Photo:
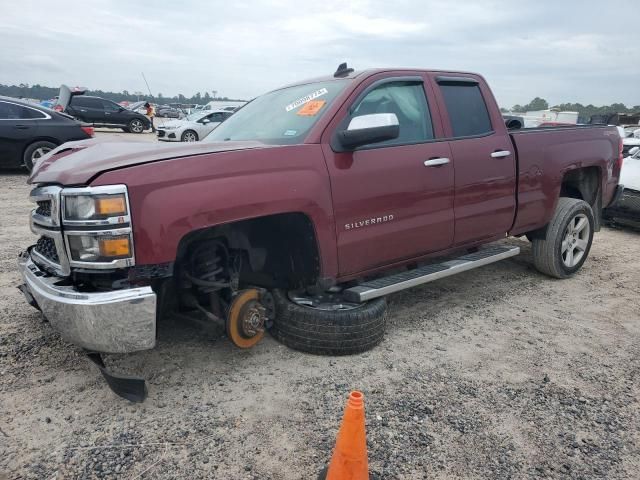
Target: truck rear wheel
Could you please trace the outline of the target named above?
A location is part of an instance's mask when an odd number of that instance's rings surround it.
[[[361,304],[348,303],[335,298],[311,297],[291,294],[278,290],[272,291],[275,308],[275,317],[270,332],[278,341],[291,348],[304,352],[322,355],[344,355],[360,353],[368,350],[379,344],[384,335],[386,320],[386,299],[380,298]]]
[[[559,278],[567,278],[574,274],[582,267],[588,256],[591,247],[594,231],[594,217],[593,212],[589,204],[582,200],[572,198],[560,197],[553,217],[547,228],[544,238],[534,238],[532,242],[532,249],[534,264],[537,270],[552,277]]]

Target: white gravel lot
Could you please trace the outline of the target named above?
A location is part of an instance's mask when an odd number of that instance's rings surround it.
[[[251,351],[236,350],[216,327],[202,330],[170,320],[160,324],[158,347],[150,352],[105,357],[113,370],[140,374],[149,381],[149,397],[144,404],[131,404],[114,395],[78,349],[63,341],[17,291],[16,254],[35,240],[28,228],[29,204],[25,173],[13,171],[0,174],[0,479],[127,478],[313,479],[329,459],[347,394],[352,388],[364,391],[372,478],[396,479],[519,478],[640,479],[640,232],[604,228],[596,237],[589,261],[576,277],[562,281],[548,279],[532,269],[529,243],[519,239],[506,240],[522,247],[522,256],[391,296],[388,331],[382,344],[368,353],[351,357],[327,358],[293,352],[268,337]],[[152,134],[139,136],[153,142]]]

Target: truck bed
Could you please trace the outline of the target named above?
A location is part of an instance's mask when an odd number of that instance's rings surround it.
[[[617,184],[619,172],[613,172],[619,155],[620,138],[616,128],[611,126],[577,125],[522,129],[509,132],[517,157],[517,213],[511,233],[515,235],[521,234],[540,228],[548,223],[555,207],[565,173],[572,169],[590,167],[598,176],[602,193],[602,206],[607,206],[613,195]]]

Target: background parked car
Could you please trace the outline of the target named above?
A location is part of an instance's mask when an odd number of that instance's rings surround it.
[[[178,120],[167,122],[157,128],[158,141],[173,141],[192,142],[199,141],[207,135],[226,119],[234,113],[232,112],[221,110],[212,112],[206,111],[197,111],[189,115],[183,120]]]
[[[183,116],[182,112],[178,109],[174,107],[168,106],[158,106],[156,110],[156,116],[166,118],[182,118]]]
[[[151,128],[151,124],[149,118],[142,114],[128,109],[119,105],[115,102],[97,97],[84,95],[85,90],[79,89],[70,90],[66,85],[61,85],[58,104],[64,112],[84,122],[91,124],[96,127],[116,128],[120,128],[126,132],[135,133],[143,133],[144,130]]]
[[[0,97],[0,167],[18,167],[24,165],[28,170],[32,169],[34,163],[45,154],[59,145],[68,141],[88,139],[93,136],[93,127],[85,126],[71,117],[40,106],[6,97]]]
[[[609,219],[624,223],[630,224],[636,227],[640,227],[640,146],[634,146],[629,151],[629,156],[625,157],[623,161],[619,182],[624,188],[623,192],[619,199],[608,208],[604,210],[604,216]]]

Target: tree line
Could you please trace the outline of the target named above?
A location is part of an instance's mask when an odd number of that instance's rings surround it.
[[[162,104],[173,103],[179,103],[206,104],[210,101],[214,100],[231,101],[244,101],[225,97],[214,96],[207,92],[202,93],[198,92],[189,97],[182,94],[170,97],[165,97],[161,92],[154,96],[140,92],[130,92],[126,90],[119,92],[114,92],[98,90],[87,90],[86,94],[96,96],[118,102],[125,101],[134,102],[140,100],[151,100],[156,103]],[[0,95],[18,98],[27,98],[43,100],[47,100],[52,99],[59,94],[59,88],[48,87],[37,84],[33,85],[26,84],[12,85],[8,85],[0,84]]]
[[[125,100],[131,102],[139,100],[152,100],[157,103],[163,104],[170,103],[179,103],[206,104],[211,100],[234,101],[245,101],[241,99],[214,96],[207,92],[202,95],[199,91],[190,97],[181,94],[171,97],[166,97],[160,92],[155,97],[138,92],[132,93],[126,90],[119,92],[114,92],[98,90],[88,90],[86,95],[93,95],[118,102]],[[599,115],[613,113],[640,113],[640,105],[628,107],[621,103],[614,103],[610,105],[596,106],[591,104],[585,105],[578,103],[563,103],[552,107],[564,111],[577,111],[580,117],[588,118],[593,115]],[[0,95],[18,98],[32,98],[42,100],[51,99],[58,95],[59,88],[42,86],[38,84],[32,85],[25,84],[13,85],[6,85],[0,84]],[[544,98],[536,97],[526,105],[516,104],[509,109],[501,108],[502,113],[511,112],[522,113],[528,111],[545,110],[550,108],[549,104]]]
[[[640,113],[640,105],[628,107],[621,103],[614,103],[610,105],[596,106],[592,104],[584,105],[580,103],[562,103],[551,107],[563,111],[573,111],[578,112],[579,116],[587,119],[594,115],[601,115],[615,113]],[[510,112],[521,113],[529,111],[545,110],[550,108],[549,103],[544,99],[536,96],[532,101],[525,105],[516,104],[509,109],[501,108],[502,113]]]

